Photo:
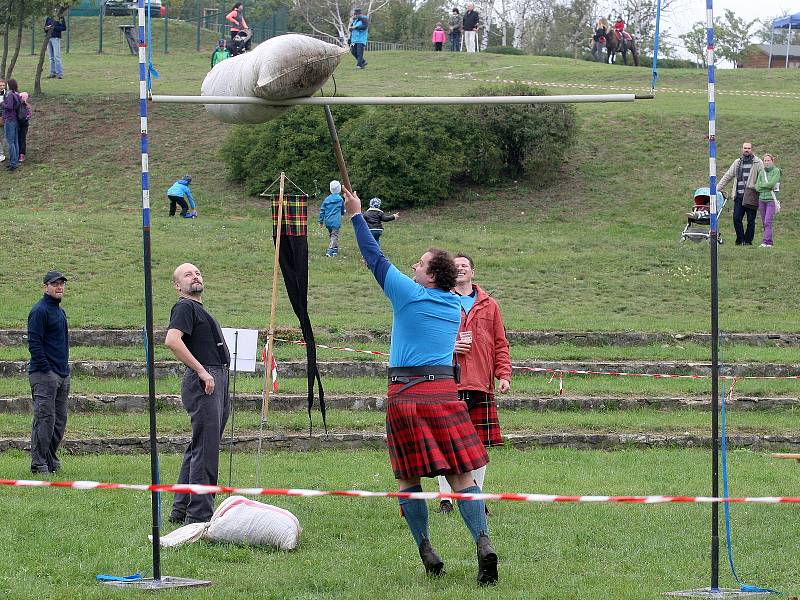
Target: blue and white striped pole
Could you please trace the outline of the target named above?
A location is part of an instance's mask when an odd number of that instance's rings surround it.
[[[149,72],[147,58],[145,0],[138,0],[139,81],[141,168],[142,211],[145,311],[145,333],[146,357],[149,397],[151,480],[153,484],[159,484],[158,454],[156,432],[156,405],[153,337],[153,310],[151,252],[151,219],[149,178],[147,108]],[[160,555],[160,494],[153,492],[151,496],[152,516],[153,578],[156,582],[161,580]]]
[[[711,294],[711,346],[712,380],[711,400],[712,416],[712,497],[719,497],[719,362],[718,358],[719,338],[718,305],[718,247],[719,243],[717,194],[716,185],[716,133],[714,33],[713,0],[706,0],[706,12],[708,83],[708,119],[709,163],[710,224]],[[719,516],[718,506],[714,505],[712,509],[711,536],[711,592],[719,591]]]

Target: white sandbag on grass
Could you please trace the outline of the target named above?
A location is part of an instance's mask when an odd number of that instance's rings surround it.
[[[219,62],[207,75],[202,85],[201,96],[219,96],[258,97],[270,100],[281,100],[311,96],[321,88],[337,67],[346,49],[311,37],[297,34],[287,34],[272,38],[260,44],[253,51]],[[253,105],[218,105],[205,105],[207,111],[216,118],[227,123],[261,123],[273,119],[291,108]]]
[[[244,545],[268,545],[286,551],[295,549],[299,543],[299,537],[302,529],[297,518],[287,510],[240,496],[231,496],[221,503],[208,523],[195,523],[179,528],[160,538],[161,546],[166,548],[179,546],[192,543],[200,539]]]

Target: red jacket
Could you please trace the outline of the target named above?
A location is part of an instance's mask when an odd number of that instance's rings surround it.
[[[473,289],[477,291],[475,303],[467,316],[462,309],[462,320],[459,331],[472,331],[472,345],[469,353],[457,355],[461,370],[461,380],[458,386],[458,390],[476,390],[494,394],[494,379],[504,379],[511,380],[512,370],[509,352],[509,346],[501,313],[496,301],[478,286],[473,284]]]

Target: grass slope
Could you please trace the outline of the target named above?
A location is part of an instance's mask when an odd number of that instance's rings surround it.
[[[708,330],[708,245],[677,242],[694,189],[707,181],[704,74],[694,70],[664,70],[656,100],[631,104],[578,105],[581,124],[580,140],[568,164],[553,165],[557,183],[542,190],[534,177],[491,189],[455,190],[455,202],[430,210],[407,211],[385,234],[385,252],[401,267],[409,266],[430,243],[474,254],[478,261],[478,281],[498,297],[510,329]],[[23,326],[27,311],[37,297],[39,272],[56,265],[72,276],[65,304],[73,326],[140,326],[142,317],[138,128],[135,58],[74,52],[67,60],[67,78],[45,83],[47,97],[37,101],[29,162],[0,190],[1,252],[5,257],[0,285],[0,326]],[[190,258],[207,274],[207,303],[226,325],[263,326],[268,316],[272,254],[264,204],[227,180],[217,149],[228,128],[207,118],[201,108],[184,105],[151,105],[151,171],[156,322],[165,325],[174,296],[168,279],[176,263]],[[777,246],[771,251],[721,246],[720,269],[721,326],[729,331],[800,330],[800,316],[791,309],[799,276],[794,264],[798,226],[791,175],[798,156],[797,102],[800,74],[741,70],[721,72],[717,86],[720,166],[736,157],[740,139],[752,139],[758,151],[773,150],[786,172],[783,197],[786,210],[776,219]],[[620,87],[647,88],[648,71],[543,57],[466,56],[373,52],[369,69],[356,72],[346,57],[337,75],[337,91],[352,94],[461,94],[480,80],[514,79],[554,84],[553,92],[603,91]],[[313,321],[334,328],[387,330],[389,318],[384,299],[360,262],[351,232],[345,226],[339,259],[324,259],[325,237],[312,227],[309,299]],[[158,93],[196,93],[206,70],[206,55],[177,52],[156,57]],[[194,222],[166,219],[165,188],[185,171],[193,173],[201,218]],[[294,324],[284,293],[279,294],[278,323]],[[23,56],[18,68],[23,90],[33,61]],[[729,242],[732,234],[727,211],[721,225]],[[350,165],[358,189],[358,165]]]

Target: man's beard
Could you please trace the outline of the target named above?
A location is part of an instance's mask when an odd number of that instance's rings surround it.
[[[189,294],[194,295],[199,294],[203,292],[203,284],[201,283],[192,283],[189,287],[188,292]]]

